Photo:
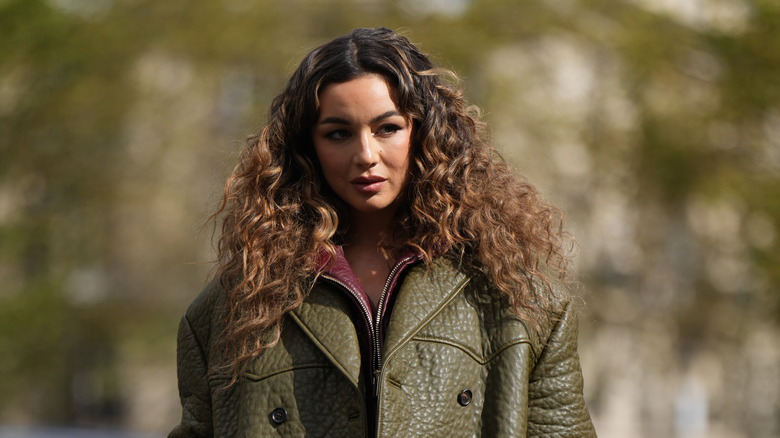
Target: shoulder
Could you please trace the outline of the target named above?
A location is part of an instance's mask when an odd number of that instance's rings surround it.
[[[193,300],[186,311],[186,316],[196,318],[209,313],[223,302],[225,291],[219,279],[215,278],[210,281]]]
[[[537,360],[550,342],[576,342],[577,330],[577,314],[579,309],[567,286],[560,284],[542,284],[542,282],[534,282],[534,306],[518,306],[512,303],[512,298],[497,288],[486,274],[477,270],[469,270],[468,274],[469,282],[463,291],[463,300],[474,309],[480,320],[480,324],[490,337],[507,338],[522,340],[530,345]]]
[[[224,304],[225,290],[217,277],[209,282],[190,304],[184,316],[183,321],[187,323],[198,338],[202,340],[209,339],[215,324],[219,321]]]

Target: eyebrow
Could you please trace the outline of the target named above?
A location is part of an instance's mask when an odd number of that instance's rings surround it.
[[[319,124],[333,124],[350,125],[351,123],[346,119],[338,117],[328,117],[319,122]],[[403,116],[397,111],[391,110],[377,116],[371,119],[369,123],[375,123],[388,118],[395,116]]]

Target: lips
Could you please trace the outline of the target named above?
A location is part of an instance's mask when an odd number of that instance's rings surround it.
[[[368,176],[362,176],[352,179],[350,182],[359,192],[367,194],[374,194],[379,192],[387,179],[383,177],[374,175],[370,175]]]

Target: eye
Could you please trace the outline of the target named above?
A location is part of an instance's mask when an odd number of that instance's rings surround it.
[[[338,129],[336,130],[330,131],[325,134],[324,137],[330,140],[337,141],[343,140],[349,137],[350,135],[349,131],[344,129]]]
[[[386,124],[379,127],[375,134],[381,136],[390,136],[403,129],[403,127],[396,124]]]

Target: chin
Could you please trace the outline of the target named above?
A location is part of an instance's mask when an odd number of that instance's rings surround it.
[[[378,213],[384,211],[391,212],[395,210],[392,203],[351,203],[350,208],[355,211],[361,213]]]

